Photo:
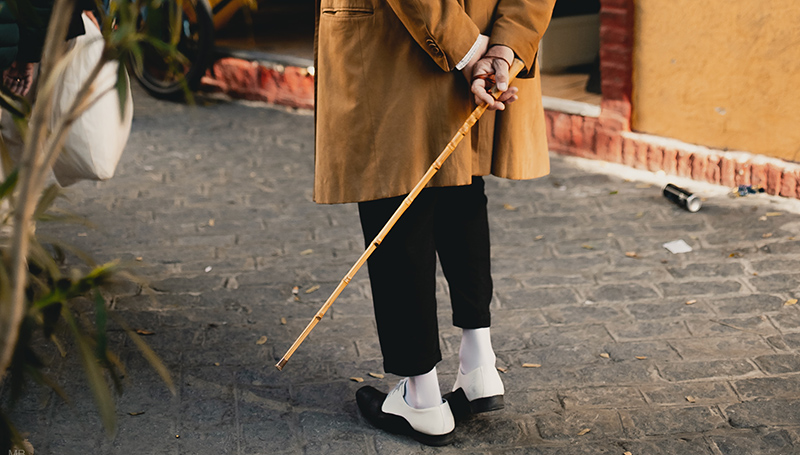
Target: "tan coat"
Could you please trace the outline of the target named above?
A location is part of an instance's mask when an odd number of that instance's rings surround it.
[[[315,201],[321,203],[355,202],[390,197],[408,193],[439,154],[475,106],[466,79],[454,67],[467,53],[481,32],[491,36],[490,44],[506,44],[526,64],[522,77],[515,82],[519,89],[519,100],[496,114],[487,112],[432,180],[431,186],[452,186],[469,184],[473,175],[493,175],[513,179],[530,179],[549,173],[545,125],[536,57],[539,41],[549,22],[555,0],[317,0],[317,31],[315,40],[317,96],[316,107]]]

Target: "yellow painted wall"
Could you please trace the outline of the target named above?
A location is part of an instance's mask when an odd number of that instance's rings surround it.
[[[721,149],[743,150],[800,162],[800,0],[635,0],[635,17],[633,95],[633,128],[639,131]]]

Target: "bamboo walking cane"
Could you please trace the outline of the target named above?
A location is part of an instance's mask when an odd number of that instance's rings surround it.
[[[407,196],[361,256],[341,281],[311,321],[276,365],[277,370],[282,370],[292,355],[325,314],[330,307],[354,276],[380,244],[388,233],[426,185],[437,172],[489,106],[485,103],[476,107],[438,157],[420,180]],[[525,65],[521,60],[515,59],[509,70],[509,85]],[[498,98],[501,93],[496,86],[492,89],[491,94],[494,98]]]

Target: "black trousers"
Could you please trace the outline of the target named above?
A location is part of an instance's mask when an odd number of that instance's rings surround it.
[[[472,185],[424,189],[368,260],[368,266],[378,333],[386,372],[404,376],[413,376],[427,373],[441,360],[435,294],[436,257],[437,253],[450,289],[453,325],[466,329],[489,327],[492,289],[487,201],[482,177],[473,177]],[[403,200],[403,196],[359,203],[359,212],[366,245],[370,243]]]

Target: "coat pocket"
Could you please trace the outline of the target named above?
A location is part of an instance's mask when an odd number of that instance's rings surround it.
[[[372,16],[374,12],[373,6],[370,2],[362,0],[326,0],[321,3],[320,10],[322,16],[326,18],[338,18],[342,19],[364,17]]]

